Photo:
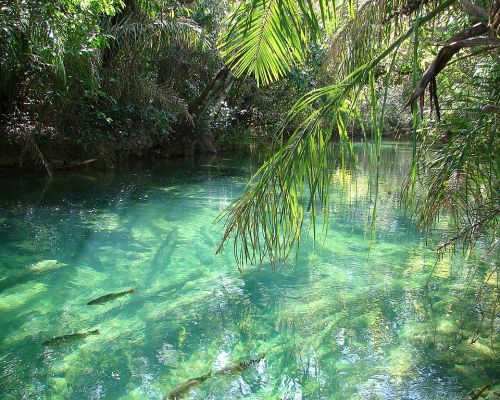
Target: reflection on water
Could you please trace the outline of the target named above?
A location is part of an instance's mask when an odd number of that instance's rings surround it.
[[[409,153],[404,145],[383,145],[376,240],[369,232],[373,188],[366,167],[369,152],[360,146],[361,170],[352,186],[350,174],[335,171],[328,236],[314,251],[310,242],[305,243],[295,265],[273,272],[266,266],[239,274],[230,252],[215,256],[222,227],[213,224],[214,219],[240,192],[256,165],[248,160],[193,160],[108,172],[74,172],[49,181],[30,178],[3,178],[0,202],[0,399],[160,399],[187,380],[266,354],[266,360],[231,374],[213,374],[185,393],[185,399],[460,399],[470,390],[496,380],[499,368],[486,336],[471,346],[468,340],[477,320],[461,317],[460,309],[474,304],[472,296],[462,296],[462,261],[446,257],[439,261],[428,291],[424,286],[435,259],[411,222],[398,208],[398,186],[408,166]],[[98,329],[101,333],[55,347],[41,345],[45,340],[67,334]],[[92,299],[133,288],[136,292],[92,307],[86,304]]]

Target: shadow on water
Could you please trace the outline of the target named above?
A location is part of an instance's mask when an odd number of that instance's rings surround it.
[[[171,262],[172,254],[175,250],[176,245],[179,233],[178,227],[176,226],[170,230],[167,234],[161,237],[161,243],[156,251],[152,260],[150,264],[150,271],[147,275],[144,283],[145,287],[150,287],[152,282],[159,274],[165,275],[169,273],[167,269]]]

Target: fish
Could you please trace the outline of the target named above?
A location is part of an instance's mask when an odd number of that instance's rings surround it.
[[[87,303],[87,305],[99,305],[115,299],[123,296],[127,294],[131,294],[135,293],[135,289],[131,289],[121,292],[117,293],[113,293],[102,296]]]
[[[265,360],[266,356],[266,353],[263,353],[259,359],[249,360],[245,361],[225,367],[217,371],[216,374],[221,375],[231,375],[243,372],[243,371],[249,367],[259,363],[260,361]]]
[[[57,337],[47,340],[42,343],[43,346],[49,346],[65,344],[74,342],[74,341],[86,338],[87,336],[100,334],[100,333],[99,329],[95,329],[86,332],[70,334]]]
[[[178,386],[174,389],[166,396],[162,400],[174,400],[181,399],[192,387],[197,385],[203,382],[208,379],[212,374],[212,370],[206,374],[189,380]]]

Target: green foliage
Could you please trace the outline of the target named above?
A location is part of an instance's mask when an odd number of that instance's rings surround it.
[[[372,82],[370,93],[372,102],[376,102],[376,92],[373,86],[373,71],[378,65],[412,35],[414,28],[410,27],[395,39],[373,59],[354,70],[338,83],[314,89],[296,102],[283,126],[297,126],[292,135],[263,166],[252,179],[244,193],[231,207],[227,212],[227,222],[224,242],[234,233],[235,248],[239,264],[261,262],[264,257],[268,257],[273,263],[286,259],[292,249],[300,244],[305,207],[310,211],[314,233],[315,220],[320,210],[328,211],[331,166],[339,161],[332,153],[330,139],[337,133],[340,146],[337,153],[343,166],[345,166],[345,155],[353,160],[352,144],[347,128],[348,122],[359,118],[358,102],[360,98],[360,91],[367,82]],[[454,0],[447,0],[421,18],[421,24],[429,21],[452,4]],[[372,131],[376,140],[380,140],[379,114],[372,112]],[[372,111],[376,111],[376,107],[372,107]]]
[[[304,60],[304,50],[308,41],[308,34],[304,27],[298,5],[294,1],[287,3],[287,8],[279,1],[252,0],[242,2],[235,11],[228,25],[231,27],[221,41],[221,49],[228,58],[228,62],[236,75],[241,76],[247,73],[253,75],[258,85],[262,83],[267,84],[282,77],[296,64]]]
[[[452,217],[455,234],[440,246],[441,250],[454,245],[461,241],[465,250],[470,250],[478,239],[488,238],[494,242],[498,231],[498,216],[500,212],[500,141],[498,136],[499,126],[498,114],[483,111],[484,104],[500,104],[500,60],[491,54],[478,64],[470,60],[450,68],[450,73],[461,77],[460,81],[444,79],[449,87],[440,103],[450,105],[443,110],[443,120],[423,127],[421,141],[418,148],[418,155],[415,159],[415,174],[408,179],[406,197],[407,207],[414,212],[422,229],[430,229],[444,213]]]
[[[322,37],[322,33],[327,30],[335,14],[335,2],[324,0],[313,2],[305,0],[246,0],[240,2],[238,6],[234,8],[228,22],[229,27],[220,39],[220,48],[228,63],[236,76],[251,75],[255,78],[257,85],[266,84],[276,81],[285,76],[296,65],[304,62],[309,54],[309,48]]]
[[[225,151],[233,151],[249,153],[254,153],[259,143],[258,139],[255,134],[254,130],[249,127],[245,128],[246,129],[236,127],[234,128],[226,129],[219,137],[217,143],[217,147]]]
[[[85,144],[85,151],[94,158],[103,146],[100,141],[120,142],[120,138],[129,136],[134,130],[153,137],[142,141],[144,146],[153,146],[172,134],[174,125],[183,123],[192,124],[188,103],[197,97],[211,77],[212,70],[221,68],[210,41],[215,32],[203,30],[190,16],[215,24],[220,17],[221,7],[215,7],[213,1],[206,1],[187,7],[172,1],[153,2],[134,0],[80,1],[68,0],[59,2],[31,1],[17,1],[0,9],[0,70],[0,117],[7,132],[6,137],[22,146],[28,135],[31,142],[40,144],[40,149],[61,147],[74,148],[61,143]],[[61,152],[56,158],[74,157]],[[141,143],[136,149],[138,155],[143,152]],[[83,158],[82,152],[71,149]],[[50,141],[55,141],[56,146],[49,146]],[[205,75],[200,76],[197,69]]]
[[[352,149],[352,129],[357,123],[370,143],[375,180],[369,191],[374,194],[371,220],[372,238],[376,235],[380,148],[392,89],[396,88],[408,97],[399,99],[398,119],[410,120],[413,139],[413,161],[402,193],[405,207],[417,220],[422,230],[429,231],[444,218],[449,236],[439,249],[454,249],[459,242],[467,253],[478,247],[491,260],[482,276],[476,276],[477,269],[470,269],[470,287],[485,310],[474,341],[482,330],[490,329],[493,347],[493,332],[498,313],[498,285],[493,289],[483,282],[498,277],[498,266],[500,199],[500,148],[499,137],[500,69],[495,47],[500,44],[497,26],[499,2],[490,1],[490,24],[468,29],[477,19],[467,11],[468,3],[460,2],[461,9],[453,8],[455,0],[411,2],[393,2],[389,0],[363,3],[360,7],[351,2],[341,4],[330,19],[335,28],[319,80],[324,84],[312,90],[297,101],[282,124],[282,139],[276,151],[255,174],[241,195],[221,217],[226,222],[224,235],[219,250],[231,239],[239,268],[269,260],[273,269],[284,262],[303,240],[305,220],[309,222],[315,239],[317,218],[322,214],[323,226],[327,226],[330,203],[330,185],[334,177],[332,172],[355,173],[357,160]],[[258,84],[268,84],[280,78],[305,60],[304,45],[315,31],[305,15],[297,16],[300,1],[264,2],[243,1],[221,43],[229,65],[237,76],[252,75]],[[490,35],[489,39],[476,42],[492,44],[464,51],[452,61],[459,42],[467,40],[475,28]],[[425,95],[430,92],[430,112],[425,112]],[[421,85],[423,89],[412,100],[406,101]],[[293,29],[295,17],[303,22],[298,29]],[[420,114],[413,103],[420,97]],[[405,113],[405,103],[412,106],[412,113]],[[273,8],[277,3],[283,7],[278,11]],[[421,78],[421,68],[428,68]]]
[[[77,144],[81,144],[86,148],[109,142],[119,142],[139,135],[145,135],[145,131],[150,130],[148,134],[161,138],[168,138],[172,132],[172,126],[176,119],[176,114],[170,111],[153,107],[139,107],[131,103],[127,105],[119,104],[114,97],[108,95],[102,91],[95,92],[89,91],[79,103],[79,108],[77,112],[78,118],[86,122],[84,128],[79,130],[73,130],[72,138]]]

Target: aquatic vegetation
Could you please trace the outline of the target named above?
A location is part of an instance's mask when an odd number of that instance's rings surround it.
[[[472,254],[469,261],[447,256],[437,260],[417,231],[391,203],[385,210],[387,221],[375,239],[359,227],[352,228],[351,221],[362,221],[369,217],[362,197],[331,215],[329,230],[332,234],[319,247],[306,240],[293,268],[237,271],[231,254],[214,255],[219,236],[212,223],[226,200],[242,188],[232,180],[208,178],[197,183],[197,192],[212,193],[211,205],[182,197],[182,185],[178,185],[175,203],[170,201],[172,192],[157,190],[138,206],[134,199],[122,205],[117,229],[85,235],[89,224],[72,210],[93,203],[91,193],[82,194],[75,186],[72,193],[62,192],[70,200],[58,213],[67,215],[61,228],[80,244],[76,247],[63,235],[56,237],[59,244],[42,255],[14,251],[16,243],[28,240],[20,230],[0,243],[0,272],[9,278],[0,294],[0,367],[3,374],[0,397],[10,400],[26,397],[82,399],[103,397],[121,399],[160,399],[185,383],[212,370],[212,376],[185,390],[185,398],[340,398],[440,398],[461,399],[470,391],[481,387],[497,377],[497,363],[488,338],[489,326],[477,328],[481,317],[474,296],[460,296],[470,266],[487,269]],[[42,341],[76,332],[83,333],[96,326],[101,333],[61,346],[41,346]],[[87,306],[88,301],[133,287],[137,293],[96,306]],[[32,211],[39,224],[54,225],[54,216],[45,207]],[[247,360],[256,360],[266,352],[266,361],[241,370],[238,364]],[[27,271],[35,265],[28,281],[20,280],[18,264]],[[10,212],[9,218],[21,222],[25,215],[20,205],[18,213]],[[163,173],[150,179],[153,187],[162,187]],[[103,214],[117,206],[112,202],[101,205]],[[489,288],[495,285],[487,273],[481,278]],[[112,181],[104,179],[103,186],[114,192]],[[157,215],[167,204],[169,210],[157,221]],[[236,366],[233,374],[216,373]],[[434,266],[435,279],[426,284]],[[96,191],[104,190],[96,177]],[[186,187],[186,193],[193,196],[193,187]],[[470,344],[479,328],[479,338]],[[123,184],[124,176],[114,175]],[[180,225],[179,214],[186,217]]]

